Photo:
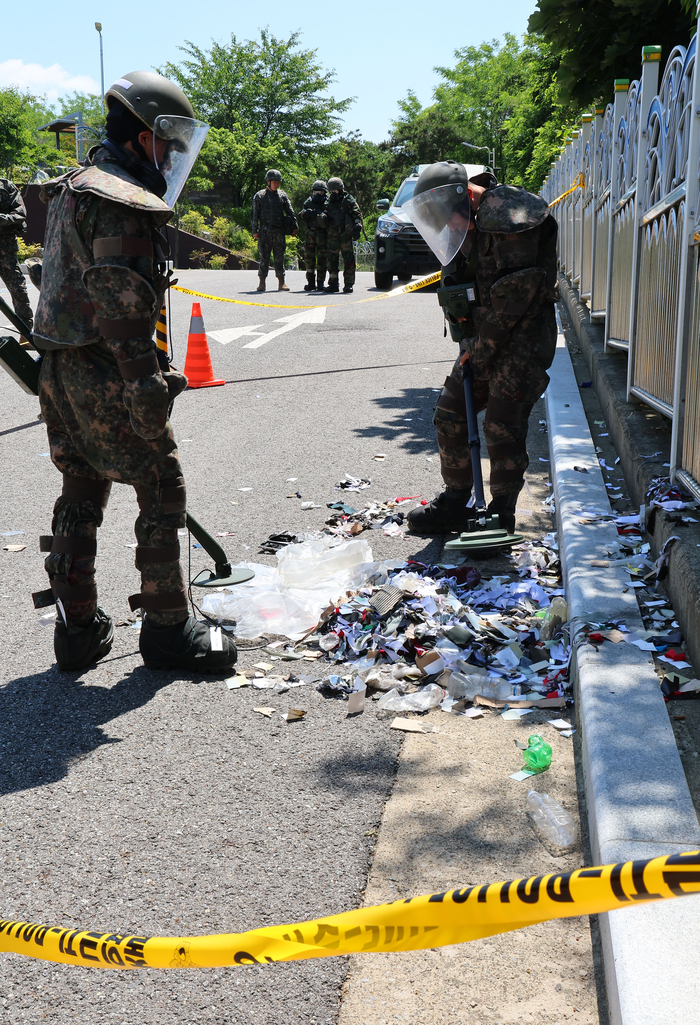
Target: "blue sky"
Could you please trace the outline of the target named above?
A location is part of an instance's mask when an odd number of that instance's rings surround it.
[[[275,35],[282,37],[300,29],[304,46],[316,49],[323,66],[336,70],[337,80],[331,92],[338,98],[357,97],[345,117],[345,130],[359,129],[365,137],[379,143],[386,137],[399,100],[412,87],[423,104],[428,103],[437,80],[433,66],[453,64],[453,50],[511,33],[522,35],[536,0],[493,0],[480,4],[442,4],[435,8],[427,1],[407,0],[390,13],[369,0],[358,0],[354,3],[318,3],[234,4],[211,0],[200,5],[173,0],[167,3],[137,3],[133,0],[107,4],[102,0],[73,0],[65,7],[52,0],[33,0],[26,31],[4,32],[0,41],[0,85],[16,84],[54,100],[60,94],[73,91],[99,91],[99,40],[93,24],[99,20],[103,25],[105,85],[129,71],[157,66],[179,59],[178,47],[186,38],[207,49],[212,39],[227,41],[233,31],[239,39],[255,38],[260,27],[268,26]]]

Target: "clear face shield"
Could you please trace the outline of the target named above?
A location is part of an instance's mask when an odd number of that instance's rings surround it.
[[[470,204],[467,186],[463,184],[452,184],[438,187],[415,196],[401,208],[417,228],[425,241],[443,266],[447,266],[454,258],[464,242],[469,228],[470,218]]]
[[[209,125],[196,119],[179,116],[161,115],[156,118],[154,124],[154,161],[167,183],[167,190],[163,200],[173,209],[209,131]]]

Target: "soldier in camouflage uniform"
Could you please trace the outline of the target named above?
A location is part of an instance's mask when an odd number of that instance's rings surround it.
[[[298,217],[305,223],[304,254],[307,282],[304,291],[319,291],[323,290],[327,261],[328,227],[326,209],[328,189],[324,180],[318,180],[313,183],[311,196],[306,199]]]
[[[477,411],[486,410],[483,429],[491,465],[489,512],[499,514],[501,525],[512,533],[515,526],[515,509],[529,461],[526,444],[530,411],[547,387],[556,345],[555,302],[557,298],[557,225],[544,199],[521,188],[497,184],[490,174],[468,181],[464,167],[448,160],[423,172],[433,179],[456,182],[463,178],[471,199],[471,217],[464,221],[466,236],[457,256],[442,270],[442,286],[467,285],[474,288],[473,301],[459,318],[445,308],[451,335],[460,347],[460,355],[446,381],[434,415],[441,462],[441,473],[447,489],[426,506],[413,510],[407,519],[416,533],[438,533],[465,530],[473,481],[463,381],[463,364],[469,360],[473,374]]]
[[[266,175],[267,186],[255,194],[252,205],[251,218],[253,237],[259,241],[259,283],[257,291],[265,292],[271,251],[274,255],[274,265],[278,283],[278,291],[290,291],[285,282],[285,263],[286,235],[296,236],[298,228],[296,217],[287,194],[279,188],[282,176],[278,170],[270,169]]]
[[[333,176],[328,182],[330,193],[326,209],[328,221],[328,262],[329,282],[324,291],[339,292],[339,260],[342,252],[343,258],[344,293],[352,293],[355,281],[356,263],[353,242],[360,238],[363,223],[361,211],[354,197],[345,191],[342,179]]]
[[[145,610],[139,645],[147,667],[226,669],[236,661],[236,650],[230,638],[223,636],[223,650],[212,650],[209,627],[188,615],[187,593],[179,557],[178,529],[186,523],[186,491],[169,416],[172,400],[188,385],[185,376],[172,370],[153,342],[153,333],[168,281],[165,238],[161,230],[173,213],[162,197],[171,186],[165,176],[184,164],[168,154],[187,152],[189,143],[157,134],[179,123],[184,133],[197,124],[190,103],[178,87],[153,72],[135,72],[117,81],[107,92],[107,140],[90,151],[87,164],[45,185],[48,212],[41,288],[33,341],[44,353],[39,377],[41,410],[47,427],[52,461],[63,476],[63,490],[54,507],[52,536],[41,538],[51,590],[34,595],[37,606],[59,601],[54,640],[57,661],[63,669],[79,669],[104,656],[112,647],[113,619],[98,606],[95,579],[96,536],[114,481],[134,487],[140,512],[136,525],[136,567],[141,571],[141,593],[129,597],[130,608]],[[189,137],[192,160],[198,150]]]
[[[31,328],[33,320],[33,312],[29,301],[26,284],[17,256],[17,236],[23,233],[26,222],[26,210],[19,192],[12,182],[5,178],[0,178],[0,279],[5,283],[11,296],[15,311]]]

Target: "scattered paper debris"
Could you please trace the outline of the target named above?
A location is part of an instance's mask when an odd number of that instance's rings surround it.
[[[228,689],[238,689],[243,687],[250,686],[251,682],[244,675],[237,675],[226,679],[226,682]]]
[[[271,707],[260,707],[258,708],[254,708],[253,711],[269,718],[275,713],[275,709]]]
[[[298,709],[292,708],[282,715],[282,718],[289,722],[297,721],[302,719],[306,714],[306,710],[302,709]]]
[[[14,552],[20,552],[25,550],[27,546],[23,544],[10,544],[3,546],[3,551]]]
[[[397,717],[392,722],[389,727],[392,729],[399,730],[404,732],[421,733],[425,733],[426,731],[422,725],[416,721]]]

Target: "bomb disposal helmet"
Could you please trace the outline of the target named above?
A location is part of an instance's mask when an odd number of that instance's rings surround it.
[[[402,209],[419,230],[424,239],[443,266],[447,266],[454,258],[465,240],[470,222],[469,178],[464,165],[450,159],[432,164],[422,172],[417,181],[412,199]]]
[[[105,94],[108,110],[115,99],[135,115],[153,134],[153,161],[166,180],[167,188],[164,198],[166,203],[173,208],[209,131],[209,126],[195,118],[192,105],[182,90],[174,83],[152,71],[136,71],[125,75],[112,84]],[[158,140],[167,142],[165,149],[156,146]]]

